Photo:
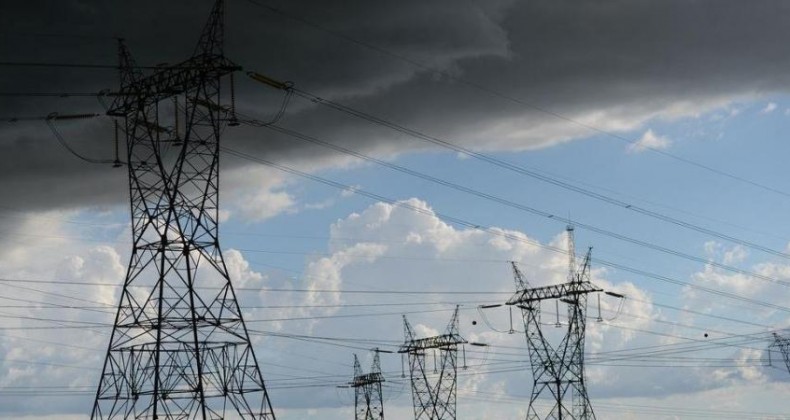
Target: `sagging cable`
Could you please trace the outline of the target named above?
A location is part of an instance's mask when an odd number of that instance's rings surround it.
[[[77,151],[68,144],[63,136],[58,130],[54,123],[57,120],[69,120],[88,119],[97,117],[101,114],[72,114],[62,115],[54,112],[46,116],[45,121],[57,140],[66,150],[79,159],[89,163],[98,164],[111,164],[115,167],[119,167],[123,163],[118,159],[117,134],[117,129],[116,132],[116,154],[115,159],[97,159],[85,156]]]
[[[247,72],[247,75],[252,79],[256,81],[285,92],[279,109],[272,119],[265,122],[257,120],[251,120],[239,121],[245,124],[259,127],[263,127],[277,123],[284,115],[286,111],[294,92],[293,83],[289,81],[282,82],[261,74],[254,72]]]

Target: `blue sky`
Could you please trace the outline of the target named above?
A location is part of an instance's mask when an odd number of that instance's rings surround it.
[[[315,95],[627,205],[613,205],[408,136],[295,95],[277,125],[458,186],[574,221],[578,254],[593,246],[593,283],[626,296],[623,301],[607,295],[590,298],[586,353],[588,390],[599,419],[784,418],[790,374],[774,352],[767,366],[771,333],[789,328],[785,284],[790,278],[786,156],[790,155],[790,115],[784,47],[787,10],[774,2],[745,11],[736,3],[714,8],[708,3],[634,1],[624,6],[502,1],[456,7],[455,2],[355,4],[336,9],[304,0],[276,9],[253,2],[229,2],[228,54],[249,69],[292,82],[307,96]],[[372,346],[394,351],[403,339],[401,316],[406,314],[420,337],[442,332],[456,303],[460,305],[460,334],[489,347],[467,346],[467,369],[459,371],[459,419],[524,418],[532,383],[524,333],[510,334],[507,308],[478,309],[479,305],[506,301],[514,289],[508,261],[517,261],[533,286],[564,282],[567,267],[565,222],[540,216],[260,128],[245,126],[224,130],[224,146],[349,188],[337,188],[228,154],[221,155],[221,243],[278,419],[350,419],[352,354],[356,352],[367,370]],[[0,419],[84,419],[93,399],[131,247],[126,171],[80,162],[58,146],[41,120],[0,125],[0,382]],[[133,8],[66,2],[58,9],[0,35],[0,56],[37,61],[114,62],[109,35],[121,31],[141,63],[173,62],[175,54],[187,54],[206,11],[145,3],[140,10],[159,7],[156,20]],[[91,92],[115,87],[115,73],[37,69],[38,73],[0,66],[0,92]],[[0,96],[0,116],[45,115],[52,111],[101,112],[93,98],[30,98]],[[58,125],[70,145],[92,156],[106,156],[112,134],[109,117]],[[283,94],[238,75],[238,111],[262,119],[277,113]],[[398,355],[383,353],[388,418],[410,418],[411,400]],[[546,334],[557,340],[555,306],[543,307]],[[33,16],[27,5],[19,5],[0,16]],[[58,22],[61,14],[84,22],[78,29]],[[43,36],[44,28],[62,36]]]
[[[259,175],[250,183],[268,185],[260,194],[288,194],[291,203],[259,221],[242,215],[234,191],[228,194],[229,217],[222,227],[222,244],[240,277],[242,302],[252,307],[246,317],[251,328],[290,334],[368,339],[389,346],[401,340],[400,314],[406,313],[422,329],[442,330],[454,302],[462,302],[462,334],[494,345],[484,354],[470,353],[470,373],[459,382],[461,407],[490,392],[505,400],[493,412],[510,417],[523,408],[530,383],[523,337],[494,331],[508,329],[507,313],[502,310],[488,313],[491,325],[486,325],[474,306],[505,299],[513,287],[505,255],[518,255],[536,285],[553,281],[538,275],[562,273],[564,256],[546,252],[515,254],[489,248],[496,237],[479,230],[446,225],[444,235],[471,235],[460,249],[439,251],[441,237],[428,238],[428,249],[402,242],[405,231],[432,236],[430,224],[442,221],[294,176],[283,177],[272,170],[255,168]],[[689,294],[679,287],[624,271],[598,268],[596,276],[609,289],[625,293],[629,300],[622,315],[616,316],[616,303],[604,301],[608,328],[590,323],[601,330],[590,339],[591,396],[603,415],[622,418],[671,415],[694,416],[689,410],[711,408],[711,393],[731,391],[741,395],[732,410],[780,413],[783,405],[757,401],[757,392],[782,392],[786,370],[756,366],[764,363],[768,332],[753,325],[705,317],[654,305],[667,305],[777,328],[786,327],[786,315],[762,313],[761,307]],[[635,153],[619,140],[596,135],[540,150],[490,153],[496,157],[555,176],[648,209],[779,250],[787,243],[781,224],[785,198],[648,151]],[[611,206],[450,152],[434,151],[401,155],[387,161],[596,227],[746,270],[769,262],[785,267],[765,274],[780,277],[789,270],[783,260]],[[648,130],[672,142],[666,152],[779,188],[773,168],[781,166],[782,134],[788,122],[777,97],[671,121],[654,121],[624,137],[637,139]],[[129,244],[124,205],[26,216],[6,210],[6,221],[22,218],[35,232],[13,236],[17,252],[41,253],[40,267],[6,267],[8,279],[61,280],[70,277],[109,284],[118,282],[107,273],[107,258],[115,262],[116,275],[122,272]],[[282,418],[307,418],[311,411],[348,416],[350,391],[338,389],[349,377],[351,353],[356,351],[369,363],[359,344],[346,343],[357,349],[268,337],[256,343],[266,377],[271,379],[273,404],[284,406]],[[414,199],[427,209],[478,224],[520,232],[541,243],[562,245],[563,224],[397,173],[370,163],[317,171],[313,174],[396,200]],[[716,283],[702,275],[704,264],[673,257],[578,228],[576,232],[578,250],[594,245],[594,257],[681,281],[710,286],[781,305],[782,287],[761,287],[752,294],[736,284]],[[687,353],[697,361],[637,359],[626,367],[595,366],[597,352],[662,345],[677,340],[683,345],[705,343],[704,332],[714,344],[707,350]],[[95,372],[86,368],[102,354],[94,349],[89,358],[46,369],[62,370],[58,387],[79,382],[80,397],[67,397],[76,411],[89,400]],[[311,302],[298,293],[256,292],[255,287],[282,289],[312,287],[320,289],[438,291],[437,295],[316,295]],[[399,356],[384,354],[383,364],[393,383],[384,390],[398,396],[386,404],[394,412],[409,412],[408,390],[399,376]],[[638,380],[632,389],[601,379],[609,375],[631,375],[636,369],[663,378],[652,387]],[[303,390],[282,388],[282,379],[319,376],[328,379],[295,381],[317,387],[315,402],[301,409]],[[522,373],[488,374],[483,366],[490,359],[521,360]],[[48,303],[74,304],[73,299],[21,290],[18,296]],[[37,309],[38,316],[51,319],[56,312],[71,320],[75,311],[61,308]],[[85,298],[85,285],[52,288],[56,293]],[[726,335],[764,333],[746,345]],[[684,380],[677,364],[693,368],[695,381]],[[326,309],[325,304],[392,306]],[[83,343],[81,332],[60,339],[64,343]],[[47,243],[68,244],[67,253],[48,250]],[[315,316],[331,318],[268,322],[264,320]],[[28,411],[35,397],[14,398]],[[101,343],[107,336],[88,332],[89,341]],[[52,325],[21,318],[19,326]],[[41,343],[15,339],[11,348]],[[109,305],[118,288],[107,286],[113,295],[101,298]],[[627,339],[617,326],[636,329]],[[751,367],[747,375],[726,363]],[[449,291],[471,291],[469,295],[443,295]],[[591,300],[590,313],[597,316],[597,301]],[[762,112],[771,102],[778,105],[772,113]],[[357,315],[385,313],[370,320]],[[758,279],[745,279],[746,284],[759,285]],[[671,400],[666,412],[656,409]],[[727,252],[741,255],[725,261]],[[517,389],[507,388],[504,384],[521,384]],[[760,153],[763,146],[777,153]],[[499,296],[476,292],[503,292]],[[745,347],[754,353],[739,354]]]

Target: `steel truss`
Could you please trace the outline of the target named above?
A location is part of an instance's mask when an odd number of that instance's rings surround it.
[[[378,349],[374,349],[374,357],[371,369],[369,373],[363,373],[359,360],[356,354],[354,356],[354,379],[348,384],[355,389],[355,420],[384,420],[382,384],[385,380],[381,371],[380,359]]]
[[[400,347],[399,352],[407,355],[410,368],[410,374],[415,420],[456,420],[457,360],[458,346],[468,342],[459,334],[458,307],[456,307],[445,334],[433,337],[417,339],[407,319],[403,316],[404,324],[405,343]],[[434,376],[430,377],[426,360],[426,354],[432,350],[434,355]]]
[[[790,339],[782,336],[776,333],[773,333],[774,340],[768,348],[769,362],[769,366],[772,363],[771,356],[772,351],[778,350],[781,354],[786,367],[790,373]]]
[[[217,0],[193,56],[180,64],[160,69],[144,78],[124,43],[120,41],[121,90],[106,113],[122,119],[126,138],[131,210],[133,249],[92,412],[91,419],[275,419],[264,382],[220,248],[218,234],[219,188],[219,145],[221,132],[229,120],[230,108],[221,105],[222,79],[240,68],[223,56],[223,0]]]
[[[595,416],[587,394],[584,373],[584,347],[587,305],[587,294],[603,291],[590,282],[590,267],[591,247],[588,251],[581,265],[576,267],[573,228],[569,226],[567,230],[569,247],[569,271],[567,283],[542,287],[530,288],[527,281],[514,262],[512,266],[517,291],[506,304],[519,307],[522,313],[533,377],[533,388],[527,414],[527,420],[549,419],[554,420],[594,420]],[[568,317],[568,328],[556,348],[552,346],[548,339],[542,332],[540,318],[540,302],[552,299],[559,300],[567,305]],[[541,416],[537,407],[537,398],[548,395],[553,401],[552,407],[545,416]]]

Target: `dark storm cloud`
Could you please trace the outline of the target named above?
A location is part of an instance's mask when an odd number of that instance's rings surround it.
[[[535,106],[611,130],[635,128],[652,117],[688,115],[737,98],[784,91],[788,81],[786,69],[790,63],[784,41],[789,34],[790,5],[783,1],[744,2],[734,1],[602,1],[396,2],[392,1],[335,3],[302,1],[262,3],[278,8],[279,13],[247,1],[238,0],[227,3],[226,54],[247,69],[295,82],[298,87],[428,132],[488,149],[524,149],[591,134],[583,128],[530,107],[490,94],[493,90]],[[125,37],[139,64],[177,63],[191,53],[211,2],[166,2],[34,1],[5,4],[0,11],[0,56],[5,61],[114,63],[115,55],[113,36]],[[55,142],[44,123],[19,123],[0,127],[0,193],[16,207],[36,208],[122,202],[125,172],[95,167],[72,159]],[[369,153],[395,153],[427,147],[304,101],[294,100],[283,124]],[[0,67],[0,91],[95,91],[116,86],[117,75],[107,70]],[[333,163],[333,155],[262,130],[246,128],[227,133],[226,143],[255,154],[316,167]],[[96,99],[4,98],[0,98],[0,116],[45,115],[50,112],[101,112]],[[106,156],[112,148],[112,126],[107,120],[63,126],[68,140],[87,154]],[[238,75],[239,108],[263,119],[276,111],[280,93]],[[445,72],[437,73],[393,57],[398,55]],[[485,87],[486,91],[471,87],[449,74]]]

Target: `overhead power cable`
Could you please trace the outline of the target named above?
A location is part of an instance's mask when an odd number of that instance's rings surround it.
[[[402,311],[397,313],[363,313],[323,316],[301,317],[293,317],[272,319],[268,318],[250,322],[271,321],[286,321],[312,319],[345,318],[357,317],[391,315],[399,315],[404,313]],[[411,303],[384,303],[382,304],[354,305],[352,304],[330,305],[322,305],[318,307],[334,307],[338,308],[391,306],[416,305]],[[46,302],[38,302],[34,301],[0,296],[0,298],[24,301],[36,304],[41,304],[54,305],[59,308],[78,309],[82,309],[101,308],[99,307],[78,307],[63,305],[58,305]],[[709,331],[730,335],[731,334],[713,329],[692,326],[669,321],[659,320],[653,320],[656,322],[664,323],[683,327]],[[265,309],[284,308],[312,308],[315,306],[307,305],[286,305],[288,306],[266,307],[260,307]],[[761,327],[767,330],[771,329],[770,326],[752,323],[747,324]],[[630,316],[642,319],[646,318],[628,313],[622,315]],[[728,318],[723,318],[710,314],[709,316],[713,318],[720,318],[726,320],[731,320]],[[407,311],[407,313],[417,313],[425,311]],[[419,305],[434,304],[429,302],[423,302]],[[453,307],[459,302],[450,302]],[[37,319],[40,321],[50,321],[47,319]],[[608,324],[616,328],[617,324]],[[706,344],[714,339],[710,340],[705,340]],[[472,302],[479,305],[481,302]],[[27,308],[31,307],[28,304]]]
[[[26,62],[4,61],[0,61],[0,67],[4,67],[59,68],[72,68],[93,69],[119,70],[122,68],[117,64],[89,63],[75,63],[53,62]],[[142,66],[138,65],[130,67],[134,69],[152,70],[171,69],[201,69],[204,67],[194,66],[184,66],[174,65],[172,66],[166,65],[147,66],[149,65]],[[226,67],[211,67],[214,69],[230,69],[237,70],[239,67]]]
[[[510,240],[527,243],[554,252],[568,255],[566,250],[514,235],[501,230],[476,224],[463,219],[415,206],[377,194],[311,174],[277,163],[228,148],[224,147],[220,148],[227,154],[269,166],[290,174],[315,181],[345,191],[351,191],[356,194],[421,214],[439,218],[445,222],[481,231]],[[600,259],[596,259],[597,264],[614,268],[642,276],[681,286],[687,287],[714,295],[774,309],[785,312],[790,312],[790,307],[761,301],[741,295],[672,278]]]
[[[474,189],[376,158],[299,132],[276,125],[264,124],[258,124],[253,120],[251,121],[242,121],[252,125],[265,128],[279,133],[349,155],[418,178],[497,203],[558,222],[580,228],[612,238],[671,255],[722,269],[734,273],[746,275],[767,282],[779,284],[786,287],[790,286],[790,282],[718,262],[714,260],[703,258],[638,239],[564,217]]]
[[[361,40],[301,17],[288,13],[279,6],[274,6],[254,0],[246,0],[250,3],[265,9],[275,14],[321,31],[342,40],[406,63],[419,69],[439,75],[445,80],[451,80],[487,94],[528,108],[589,130],[632,145],[638,141],[578,120],[557,112],[488,87],[463,77],[457,73],[436,68],[369,42]],[[770,192],[790,198],[790,193],[720,169],[686,158],[652,146],[645,146],[646,150],[691,166]]]
[[[102,95],[98,93],[82,92],[0,92],[0,97],[55,97],[59,98],[80,97],[95,97]]]
[[[351,338],[335,337],[309,336],[279,333],[270,334],[261,330],[259,333],[297,339],[303,341],[314,341],[317,343],[333,343],[342,347],[358,347],[353,345],[348,345],[338,344],[343,342],[354,343],[363,343],[366,345],[375,344],[383,346],[397,346],[397,341],[387,341]],[[599,356],[610,352],[592,354],[590,360],[592,364],[607,365],[612,365],[611,360],[623,360],[638,361],[638,358],[646,353],[624,355],[613,358],[607,358],[608,362],[603,362],[599,361]],[[645,363],[635,364],[632,363],[626,366],[638,366],[645,367]],[[692,349],[684,348],[682,354],[686,354]],[[689,340],[689,338],[682,337],[674,335],[668,335],[678,338]],[[699,366],[707,367],[711,367],[710,363],[705,363]],[[52,323],[59,322],[56,320],[41,320]],[[658,367],[667,367],[666,363],[654,366]],[[722,343],[722,344],[731,346],[736,343]],[[517,361],[519,364],[523,363],[522,359]],[[706,343],[702,345],[710,345],[715,343]],[[741,337],[747,337],[751,334],[746,334]],[[681,366],[688,366],[687,362]],[[474,353],[474,350],[469,351]],[[696,359],[702,361],[703,359]],[[627,365],[618,364],[622,366]]]
[[[749,411],[741,410],[701,408],[684,408],[669,406],[657,406],[612,402],[598,402],[595,407],[597,411],[613,413],[624,413],[631,416],[641,414],[640,418],[650,414],[675,418],[693,418],[738,419],[742,420],[751,419],[781,418],[784,414],[764,411]],[[516,395],[481,391],[477,389],[459,389],[460,393],[465,394],[464,400],[472,400],[466,403],[478,404],[478,401],[503,403],[517,405],[523,405],[525,400],[529,400],[530,395]],[[546,409],[550,407],[543,404]]]
[[[94,113],[68,114],[62,114],[53,112],[44,117],[10,117],[0,118],[0,121],[4,121],[10,123],[29,121],[45,121],[58,142],[64,149],[77,158],[88,163],[97,164],[111,164],[115,167],[120,167],[123,163],[119,157],[119,149],[118,126],[115,121],[115,159],[100,159],[89,157],[79,152],[75,149],[67,142],[62,134],[57,128],[54,123],[55,121],[93,119],[102,115]]]
[[[55,112],[49,114],[45,120],[48,126],[62,147],[74,156],[83,161],[94,164],[111,164],[116,167],[120,167],[122,163],[119,158],[118,135],[117,121],[115,124],[115,159],[99,159],[88,157],[80,153],[70,146],[58,129],[56,127],[54,123],[55,120],[67,120],[84,119],[97,117],[100,115],[98,114],[61,115]]]
[[[497,303],[502,300],[455,301],[435,302],[428,301],[416,302],[386,302],[358,304],[310,305],[264,305],[258,306],[244,305],[248,309],[341,308],[374,307],[389,307],[398,306],[467,305],[476,306]],[[449,294],[444,291],[430,292],[425,291],[391,290],[368,290],[292,289],[248,288],[235,288],[238,292],[251,291],[257,292],[316,293],[360,294],[396,295]],[[0,296],[0,299],[22,302],[26,305],[0,305],[4,308],[70,309],[91,311],[101,313],[112,313],[105,310],[115,308],[111,304],[86,306],[82,305],[78,306],[4,296]],[[653,301],[640,300],[631,296],[629,300],[653,305],[659,307],[703,317],[762,328],[769,330],[771,326],[734,318],[682,308]],[[97,283],[62,280],[42,280],[8,279],[0,278],[0,283],[21,283],[96,286],[120,286],[112,283]],[[468,292],[474,294],[479,294],[509,296],[510,292],[480,292]],[[453,293],[468,293],[457,291],[447,291]],[[659,321],[663,323],[672,323],[669,321]],[[64,298],[69,296],[60,294]]]
[[[420,140],[425,141],[512,172],[532,178],[600,201],[618,207],[658,220],[757,250],[765,253],[790,260],[790,254],[780,251],[746,240],[729,235],[618,199],[610,196],[587,189],[525,167],[508,162],[500,159],[421,132],[324,98],[312,94],[293,87],[288,87],[297,95],[313,102],[381,126],[386,127]]]

